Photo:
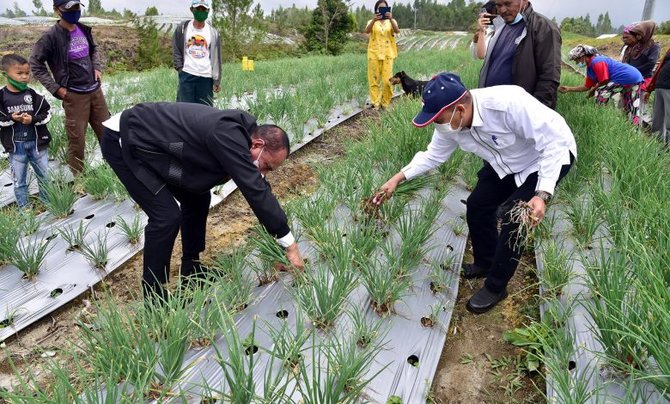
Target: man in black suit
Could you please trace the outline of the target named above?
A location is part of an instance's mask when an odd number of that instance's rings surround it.
[[[155,294],[163,298],[167,297],[162,285],[168,281],[171,254],[177,234],[181,227],[183,251],[181,273],[183,277],[197,274],[201,270],[199,253],[205,249],[206,221],[213,187],[233,179],[259,220],[286,250],[287,257],[293,266],[299,269],[303,267],[302,257],[287,222],[287,218],[263,175],[279,167],[288,156],[290,149],[288,137],[282,129],[273,125],[258,125],[254,117],[241,110],[221,110],[204,105],[187,103],[147,103],[137,105],[107,120],[101,146],[103,155],[134,199],[149,217],[145,232],[143,287],[145,298]]]

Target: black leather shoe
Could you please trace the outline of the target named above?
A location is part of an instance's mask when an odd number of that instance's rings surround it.
[[[488,276],[489,270],[475,265],[476,264],[462,264],[462,274],[463,278],[468,279],[480,278],[484,278]]]
[[[496,306],[496,304],[508,297],[506,289],[499,293],[489,291],[486,287],[483,287],[471,297],[466,306],[467,310],[476,314],[481,314],[486,312]]]

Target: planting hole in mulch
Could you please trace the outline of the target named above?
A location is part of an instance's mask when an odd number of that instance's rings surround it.
[[[447,249],[449,253],[450,251],[450,253],[454,251],[454,249],[451,245],[447,245],[446,249]]]
[[[250,346],[245,349],[245,354],[248,355],[257,353],[259,349],[258,346],[254,345]]]
[[[88,220],[92,219],[95,215],[96,214],[91,214],[87,216],[86,215],[85,219]]]
[[[8,183],[3,186],[5,187],[9,187],[13,185],[13,183]]]
[[[276,313],[276,317],[277,317],[281,319],[285,319],[287,318],[289,314],[287,310],[281,310]]]
[[[575,369],[576,367],[576,362],[572,360],[570,362],[569,360],[568,366],[568,370],[570,371]]]
[[[460,201],[463,205],[467,205],[467,201],[465,199],[461,199]]]
[[[53,234],[46,238],[47,241],[50,241],[56,238],[57,236],[57,234]]]
[[[13,324],[13,319],[11,318],[10,318],[0,321],[0,329],[7,327]]]
[[[420,320],[422,326],[425,327],[433,327],[434,323],[432,319],[429,317],[422,317]],[[409,358],[408,361],[409,363]]]
[[[419,363],[419,359],[418,356],[414,355],[412,355],[407,358],[407,362],[412,366],[414,367],[418,367]]]
[[[110,222],[106,224],[106,227],[109,228],[113,228],[116,224],[115,222]]]
[[[55,298],[59,296],[63,293],[63,289],[61,288],[57,288],[51,291],[49,296],[52,298]]]

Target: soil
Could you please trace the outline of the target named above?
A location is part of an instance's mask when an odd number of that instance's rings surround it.
[[[506,360],[520,356],[522,352],[501,340],[503,332],[523,324],[527,319],[525,315],[537,316],[536,288],[527,286],[537,283],[530,267],[522,264],[509,287],[510,296],[498,307],[486,314],[476,316],[464,310],[466,301],[482,282],[461,282],[457,303],[447,339],[428,400],[436,403],[539,402],[544,401],[533,383],[545,390],[540,375],[528,377],[513,365],[498,369],[499,375],[494,375],[493,360]],[[32,373],[37,384],[48,387],[52,375],[44,368],[51,360],[66,368],[74,366],[67,352],[79,332],[77,323],[79,319],[86,319],[95,310],[90,302],[97,296],[108,292],[116,297],[122,310],[138,301],[142,259],[140,253],[88,293],[23,331],[6,342],[6,348],[0,360],[0,388],[8,388],[17,381],[13,367],[24,377]],[[319,184],[314,169],[337,159],[343,154],[344,139],[357,139],[363,135],[368,121],[379,121],[379,112],[368,110],[325,134],[292,156],[277,171],[267,175],[274,192],[282,202],[313,192]],[[243,244],[257,220],[239,192],[236,192],[211,211],[208,220],[207,248],[202,257],[205,262],[224,251]],[[171,278],[176,280],[181,247],[177,240],[173,256]],[[505,387],[510,384],[506,379],[520,379],[521,387],[513,393],[506,393]],[[524,262],[533,262],[528,257]]]
[[[102,64],[106,66],[105,73],[109,73],[118,69],[126,69],[132,67],[137,59],[139,40],[136,30],[130,26],[108,25],[96,25],[93,29],[93,33],[96,44],[99,48]],[[0,55],[8,53],[18,53],[26,58],[30,57],[33,45],[37,42],[44,32],[49,29],[52,25],[28,25],[24,26],[0,26]]]
[[[483,280],[461,280],[459,291],[445,346],[436,372],[429,401],[440,404],[491,403],[537,403],[546,401],[543,396],[544,382],[539,373],[529,374],[523,369],[523,351],[504,341],[503,332],[528,324],[530,318],[539,319],[537,278],[534,274],[533,256],[524,256],[515,275],[508,286],[509,297],[487,313],[475,315],[467,311],[466,304],[468,300],[483,284]],[[472,262],[471,247],[469,243],[464,262]]]

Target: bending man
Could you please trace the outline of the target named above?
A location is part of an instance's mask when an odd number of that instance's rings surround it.
[[[423,127],[434,122],[435,131],[426,151],[417,153],[410,163],[381,187],[386,197],[390,197],[399,183],[435,168],[447,161],[457,147],[475,154],[485,160],[484,167],[479,171],[477,184],[467,201],[467,220],[473,248],[474,263],[463,265],[463,277],[468,278],[487,277],[484,286],[472,296],[467,305],[468,310],[477,314],[486,312],[507,297],[506,286],[516,270],[521,253],[517,241],[518,225],[510,220],[509,210],[519,201],[529,202],[537,224],[544,217],[547,203],[554,192],[556,185],[568,172],[576,155],[576,144],[572,133],[563,118],[518,86],[497,86],[467,91],[456,74],[440,73],[429,82],[423,92],[423,109],[413,120],[414,126]],[[498,233],[496,212],[501,205],[505,212],[500,233]]]
[[[182,277],[197,275],[200,270],[199,255],[205,248],[206,222],[210,204],[211,188],[228,180],[233,179],[259,220],[286,250],[288,260],[297,268],[302,268],[303,260],[287,223],[287,218],[263,175],[279,167],[288,156],[290,147],[287,135],[281,128],[273,125],[257,125],[255,118],[240,110],[219,110],[205,105],[188,103],[148,103],[137,105],[107,120],[101,146],[103,155],[133,198],[150,218],[146,227],[143,272],[143,290],[146,298],[156,293],[161,299],[166,297],[162,284],[168,280],[172,250],[178,232],[181,227],[183,252],[181,270]]]

